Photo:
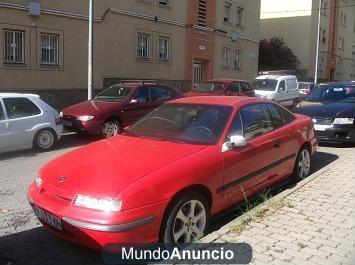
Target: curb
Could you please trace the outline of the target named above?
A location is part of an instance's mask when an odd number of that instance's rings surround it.
[[[219,229],[204,237],[199,241],[202,243],[211,243],[229,232],[230,232],[230,227],[234,225],[239,223],[247,217],[254,214],[258,210],[272,201],[275,201],[283,199],[292,194],[327,171],[333,167],[341,162],[341,159],[337,159],[326,166],[319,170],[314,173],[305,179],[297,183],[298,184],[294,187],[281,192],[270,199],[264,202],[247,212],[238,217],[232,221],[226,224]]]

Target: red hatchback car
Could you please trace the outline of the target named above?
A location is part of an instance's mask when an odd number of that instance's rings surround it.
[[[191,97],[192,96],[223,96],[221,95],[228,96],[238,96],[255,97],[255,93],[252,86],[248,81],[233,79],[214,79],[205,82],[196,86],[189,92],[184,95]]]
[[[261,99],[242,97],[193,97],[178,99],[165,104],[141,119],[121,135],[96,142],[66,154],[50,162],[40,170],[39,174],[30,186],[28,192],[29,201],[35,213],[44,226],[57,235],[64,238],[83,245],[99,249],[111,243],[132,243],[136,244],[161,242],[181,244],[190,242],[205,234],[211,217],[243,200],[247,196],[255,194],[287,178],[301,179],[309,176],[312,156],[316,149],[317,141],[311,119],[305,116],[292,113],[273,102]]]
[[[61,113],[63,124],[66,130],[95,135],[101,135],[104,137],[111,137],[120,133],[122,129],[133,124],[140,118],[158,107],[163,103],[170,100],[183,97],[181,93],[167,86],[153,83],[124,83],[111,86],[97,95],[93,100],[80,103],[64,109]]]

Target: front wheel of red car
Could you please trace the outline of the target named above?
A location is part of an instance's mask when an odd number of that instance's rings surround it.
[[[310,152],[307,147],[302,147],[302,148],[298,154],[295,165],[293,175],[295,181],[299,181],[304,179],[308,177],[310,173],[311,165],[311,156]]]
[[[164,243],[170,243],[178,245],[187,244],[192,243],[203,237],[208,227],[210,216],[210,211],[207,200],[203,196],[198,193],[192,193],[181,196],[172,206],[169,211],[164,224],[163,223],[162,239]]]
[[[112,119],[105,121],[105,123],[103,124],[101,132],[102,132],[102,136],[105,138],[107,138],[115,136],[120,133],[121,129],[119,121]]]

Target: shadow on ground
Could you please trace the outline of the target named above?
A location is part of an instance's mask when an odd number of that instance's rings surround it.
[[[42,227],[29,230],[6,236],[0,237],[0,265],[71,265],[90,265],[103,264],[100,253],[78,246],[58,238],[47,231]]]
[[[75,134],[66,134],[68,135],[63,135],[62,139],[58,142],[56,146],[51,150],[48,152],[57,151],[58,151],[66,149],[74,148],[86,145],[96,141],[100,140],[100,138],[88,136],[79,135]],[[24,157],[34,157],[42,154],[45,152],[40,152],[33,150],[23,150],[19,151],[0,154],[0,161]]]

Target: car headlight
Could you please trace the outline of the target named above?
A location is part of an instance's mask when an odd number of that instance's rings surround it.
[[[82,115],[84,116],[80,116],[79,115],[78,120],[83,121],[89,121],[95,118],[93,117],[95,116]]]
[[[75,205],[91,209],[103,211],[112,212],[117,212],[121,210],[122,202],[123,201],[118,200],[100,199],[82,195],[77,195],[77,196],[74,202]]]
[[[42,179],[38,176],[35,178],[35,183],[36,187],[40,189],[43,183]]]
[[[338,125],[349,124],[353,124],[354,122],[354,118],[336,118],[333,123],[334,124]]]
[[[59,117],[63,118],[64,117],[64,113],[62,112],[60,112],[59,115]]]

